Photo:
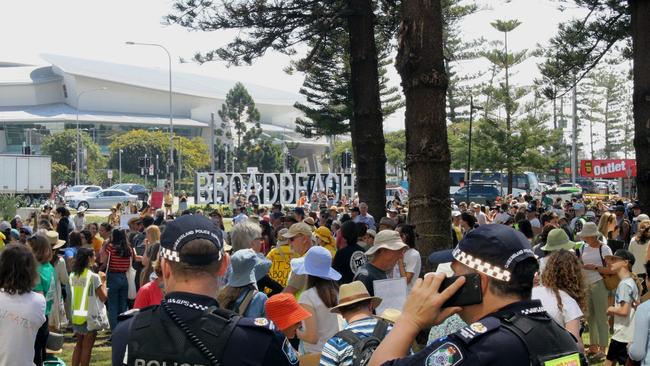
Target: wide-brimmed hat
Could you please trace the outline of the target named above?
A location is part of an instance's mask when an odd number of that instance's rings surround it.
[[[387,308],[379,315],[377,315],[377,317],[385,320],[391,323],[395,323],[397,320],[401,315],[401,311],[397,309],[391,308]]]
[[[638,222],[650,220],[650,216],[649,216],[646,214],[641,214],[639,215],[632,220]]]
[[[551,230],[548,234],[547,238],[546,243],[541,249],[545,251],[555,251],[563,249],[570,250],[575,248],[575,242],[571,241],[568,236],[564,230],[565,229],[557,228]]]
[[[308,217],[304,219],[303,222],[311,226],[314,226],[315,225],[315,221],[312,217]]]
[[[77,213],[83,213],[88,209],[84,206],[79,207],[77,209]]]
[[[339,290],[338,305],[330,309],[331,312],[336,313],[340,313],[340,308],[357,303],[362,301],[371,300],[374,308],[376,308],[382,301],[381,297],[371,296],[365,286],[361,281],[354,281],[350,283],[341,285]]]
[[[583,226],[582,231],[578,232],[577,235],[582,238],[589,237],[597,237],[601,235],[596,224],[592,222],[587,222],[583,224]]]
[[[278,232],[277,239],[277,244],[280,245],[287,245],[289,244],[289,240],[285,236],[288,231],[288,229],[284,228]]]
[[[337,281],[341,278],[341,274],[332,268],[331,267],[332,258],[330,252],[326,248],[319,246],[312,246],[306,253],[304,257],[291,259],[291,268],[293,273],[300,275],[309,275],[321,278]]]
[[[330,230],[325,226],[321,226],[314,231],[314,236],[319,238],[324,241],[326,245],[330,245],[335,243],[335,240]]]
[[[265,275],[270,268],[271,264],[270,260],[260,256],[251,249],[243,249],[234,253],[231,257],[231,261],[232,271],[229,276],[228,281],[228,286],[233,287],[240,287],[255,283]]]
[[[64,240],[59,239],[59,235],[57,231],[50,230],[45,233],[45,235],[52,247],[52,249],[56,249],[60,248],[65,244]]]
[[[59,333],[49,332],[46,344],[46,354],[58,354],[63,352],[64,335]]]
[[[279,330],[283,330],[312,316],[312,314],[301,306],[298,303],[293,295],[288,293],[280,293],[269,298],[265,303],[265,307],[267,318],[271,320],[276,325]]]
[[[398,232],[393,230],[383,230],[376,235],[374,243],[372,247],[366,251],[366,255],[373,255],[377,250],[381,249],[385,249],[397,251],[407,247],[407,245],[402,241]]]

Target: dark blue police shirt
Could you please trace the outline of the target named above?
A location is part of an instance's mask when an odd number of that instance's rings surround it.
[[[525,345],[515,334],[501,326],[501,322],[494,314],[508,312],[530,315],[546,312],[539,300],[526,300],[511,304],[452,334],[438,339],[419,352],[411,356],[387,362],[383,365],[404,366],[423,365],[427,366],[484,365],[530,365],[528,352]]]
[[[249,365],[253,364],[251,360],[247,355],[254,355],[259,356],[259,351],[264,353],[264,363],[259,366],[286,365],[298,365],[298,356],[284,335],[274,329],[273,323],[263,318],[241,318],[233,332],[226,346],[222,365]],[[182,292],[174,292],[166,295],[165,299],[175,313],[183,320],[188,321],[202,315],[207,308],[218,305],[215,299],[200,295]],[[128,332],[133,316],[119,322],[112,335],[112,365],[126,365],[125,356],[128,340]],[[266,349],[256,349],[255,345],[268,343],[268,337],[274,337]]]

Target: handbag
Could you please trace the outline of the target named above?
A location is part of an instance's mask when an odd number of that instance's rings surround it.
[[[132,265],[133,261],[133,255],[131,258],[131,262],[129,268],[126,273],[126,275],[128,286],[128,298],[129,300],[133,300],[135,299],[137,294],[136,282],[136,271],[133,267]]]
[[[620,282],[620,277],[616,274],[601,274],[602,278],[603,278],[604,284],[607,290],[615,290]],[[603,266],[606,266],[602,253],[602,244],[599,248],[599,252],[601,260]]]
[[[88,302],[87,306],[88,310],[87,319],[86,317],[87,325],[87,329],[90,331],[97,331],[104,330],[109,328],[109,323],[107,315],[107,311],[104,303],[96,295],[95,290],[91,290],[87,300]],[[90,270],[86,276],[91,277]]]

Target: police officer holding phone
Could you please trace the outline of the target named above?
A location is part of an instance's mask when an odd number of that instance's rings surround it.
[[[112,364],[133,366],[168,365],[298,365],[298,356],[285,337],[274,330],[272,324],[265,318],[243,318],[232,312],[220,309],[215,298],[218,290],[218,275],[225,272],[227,264],[221,232],[212,221],[205,217],[196,215],[184,215],[167,224],[161,238],[160,258],[164,283],[167,293],[161,305],[150,307],[122,317],[112,337],[113,343]]]
[[[467,234],[463,240],[452,250],[434,253],[428,260],[437,263],[452,262],[452,269],[459,278],[443,291],[438,292],[445,275],[429,275],[415,284],[405,304],[402,315],[392,330],[375,351],[370,366],[389,365],[448,365],[579,365],[583,360],[576,341],[571,334],[551,319],[538,300],[531,300],[532,281],[539,265],[527,240],[521,233],[503,225],[483,225]],[[416,354],[407,356],[411,343],[420,331],[440,322],[456,312],[469,325],[454,333],[438,339]],[[466,280],[463,275],[478,274],[481,285],[475,287],[482,294],[482,300],[470,305],[442,307],[447,300],[462,287]]]

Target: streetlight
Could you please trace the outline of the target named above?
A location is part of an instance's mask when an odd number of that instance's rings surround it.
[[[78,94],[76,100],[76,160],[75,183],[77,185],[81,184],[80,183],[80,138],[79,119],[79,115],[80,99],[82,95],[88,93],[107,90],[105,86],[100,88],[92,89],[83,91]]]
[[[118,151],[118,157],[119,175],[119,182],[121,185],[122,181],[122,165],[121,158],[123,151],[124,150],[120,149]]]
[[[468,153],[467,169],[466,196],[467,204],[471,203],[470,202],[470,194],[471,172],[471,154],[472,134],[473,114],[474,110],[481,110],[484,108],[473,105],[473,96],[470,96],[470,106],[469,129]]]
[[[170,183],[172,196],[174,191],[174,173],[172,168],[173,164],[173,156],[174,144],[173,139],[174,133],[173,129],[172,92],[172,64],[171,55],[169,51],[163,46],[159,44],[149,43],[144,43],[128,41],[124,43],[128,45],[153,46],[158,47],[163,49],[166,53],[168,57],[169,79],[169,111],[170,133],[170,140],[169,164]]]

